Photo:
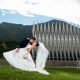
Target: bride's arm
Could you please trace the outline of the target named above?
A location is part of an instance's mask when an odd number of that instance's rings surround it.
[[[28,55],[31,51],[32,49],[31,45],[28,45],[27,49],[26,50],[24,55],[23,56],[24,59],[27,59]]]
[[[27,51],[30,53],[32,49],[33,48],[27,48]]]
[[[34,47],[35,49],[35,45],[33,45],[35,44],[31,45],[31,48],[27,48],[27,51],[30,53],[31,52]]]
[[[28,53],[30,53],[35,46],[34,43],[33,45],[29,45],[26,50],[25,54],[23,56],[24,59],[27,59]]]

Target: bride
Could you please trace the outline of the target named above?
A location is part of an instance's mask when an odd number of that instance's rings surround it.
[[[6,52],[3,53],[3,55],[10,65],[16,68],[26,71],[37,71],[43,74],[48,74],[46,75],[50,74],[45,70],[44,71],[45,63],[46,63],[49,52],[48,51],[45,47],[43,43],[39,42],[35,41],[37,42],[35,42],[31,45],[29,42],[28,45],[24,48],[20,48],[19,52],[17,54],[16,49]],[[37,55],[36,62],[36,66],[31,56],[31,53],[30,53],[32,49],[36,47],[37,46],[38,46]]]

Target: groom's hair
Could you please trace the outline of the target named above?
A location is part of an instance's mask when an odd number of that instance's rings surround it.
[[[39,46],[39,42],[38,41],[36,46],[38,47]]]
[[[30,37],[30,39],[36,40],[36,38],[34,37]]]

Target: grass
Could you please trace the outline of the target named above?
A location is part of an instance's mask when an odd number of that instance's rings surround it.
[[[12,67],[8,65],[0,65],[0,80],[80,80],[80,71],[75,68],[59,68],[47,67],[46,69],[50,74],[51,75],[47,75],[41,74],[37,72],[30,72],[26,71],[28,72],[20,70],[14,68],[10,68]]]

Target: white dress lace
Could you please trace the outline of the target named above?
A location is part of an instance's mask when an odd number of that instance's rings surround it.
[[[26,45],[28,46],[24,48],[20,48],[18,53],[16,53],[15,49],[7,52],[4,52],[3,55],[10,65],[16,68],[27,71],[36,71],[35,66],[35,64],[31,56],[31,55],[27,50],[27,48],[31,48],[31,45]],[[26,54],[24,53],[28,53],[27,58],[28,59],[24,59],[23,56]]]

